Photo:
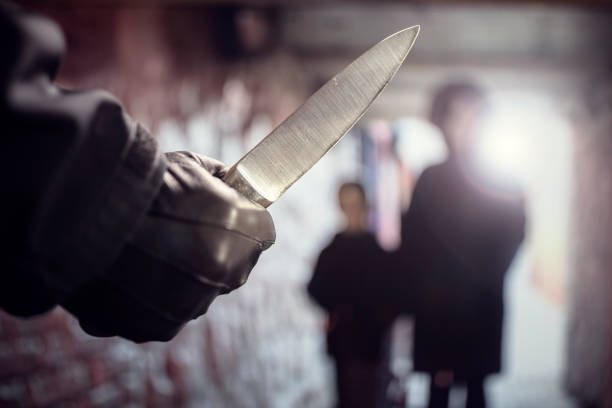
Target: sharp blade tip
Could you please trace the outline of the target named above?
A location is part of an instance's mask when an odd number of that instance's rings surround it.
[[[410,27],[409,27],[399,31],[399,32],[395,34],[404,34],[413,33],[415,37],[419,34],[421,27],[420,25],[415,25]]]
[[[418,35],[420,31],[420,25],[416,25],[403,29],[393,34],[385,39],[394,39],[394,41],[407,42],[411,45],[415,42]]]

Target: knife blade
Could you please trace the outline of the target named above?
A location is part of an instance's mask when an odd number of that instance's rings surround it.
[[[296,181],[306,172],[353,127],[393,77],[410,51],[418,35],[421,26],[416,25],[400,31],[382,40],[360,56],[308,98],[305,103],[231,167],[224,178],[224,182],[235,189],[248,199],[261,205],[266,208],[275,201]]]

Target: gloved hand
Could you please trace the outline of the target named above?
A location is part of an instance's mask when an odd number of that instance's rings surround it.
[[[166,341],[173,337],[186,322],[203,314],[217,295],[227,293],[245,283],[261,252],[271,246],[275,238],[275,230],[271,216],[264,208],[245,199],[221,180],[227,169],[220,162],[188,152],[166,153],[168,164],[161,190],[132,241],[126,246],[113,266],[102,276],[97,278],[64,303],[65,307],[79,318],[81,326],[91,334],[100,336],[119,335],[138,342],[154,340]]]

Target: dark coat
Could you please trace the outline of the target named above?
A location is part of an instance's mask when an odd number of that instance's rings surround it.
[[[357,358],[369,360],[378,360],[381,355],[381,346],[385,332],[391,322],[390,309],[383,294],[389,259],[388,254],[381,249],[372,235],[367,233],[352,235],[342,233],[337,235],[327,247],[323,249],[318,259],[311,282],[308,286],[309,294],[329,313],[328,344],[328,351],[335,359],[350,358]]]
[[[454,162],[450,161],[425,170],[416,185],[410,207],[402,220],[402,245],[399,252],[406,293],[411,293],[415,316],[414,362],[416,371],[433,372],[440,369],[452,369],[458,377],[481,376],[500,371],[503,313],[503,289],[505,274],[523,238],[525,218],[522,198],[517,189],[509,190],[486,188],[467,178]]]

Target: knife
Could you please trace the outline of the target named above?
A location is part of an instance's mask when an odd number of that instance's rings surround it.
[[[417,25],[400,31],[382,40],[360,56],[308,98],[305,103],[231,167],[224,178],[224,182],[235,189],[251,201],[267,207],[279,198],[286,190],[306,172],[351,129],[394,76],[412,47],[421,27]]]

